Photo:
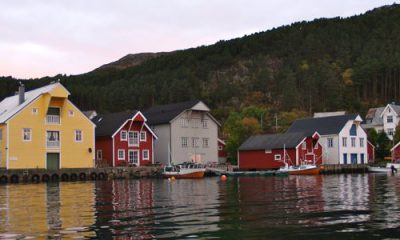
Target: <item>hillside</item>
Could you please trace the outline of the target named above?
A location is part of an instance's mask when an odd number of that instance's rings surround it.
[[[214,109],[214,113],[223,122],[230,111],[253,105],[260,106],[272,112],[293,110],[306,112],[339,110],[358,111],[364,112],[366,108],[399,99],[400,95],[400,34],[400,5],[392,5],[372,10],[362,15],[345,18],[319,19],[309,22],[300,22],[228,41],[220,41],[213,45],[177,51],[156,57],[143,55],[140,61],[137,54],[134,61],[130,61],[128,56],[111,65],[101,67],[102,70],[74,76],[59,75],[51,78],[38,79],[27,83],[28,88],[44,84],[55,79],[60,79],[72,93],[72,100],[82,109],[96,109],[101,112],[110,112],[136,108],[145,108],[151,105],[180,101],[196,98],[202,99]],[[12,94],[16,88],[16,82],[10,78],[0,78],[0,97]]]

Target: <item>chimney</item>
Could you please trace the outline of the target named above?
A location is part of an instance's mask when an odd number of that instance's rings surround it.
[[[19,91],[18,90],[19,100],[19,104],[22,104],[25,100],[25,89],[24,85],[20,82]]]

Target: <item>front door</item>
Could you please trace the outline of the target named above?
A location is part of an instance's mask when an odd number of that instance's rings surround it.
[[[362,164],[364,164],[365,163],[364,154],[360,154],[361,165]]]
[[[128,153],[128,159],[129,163],[134,164],[139,165],[139,150],[129,150]]]
[[[46,165],[48,170],[58,170],[60,167],[60,154],[58,153],[47,153],[46,163],[48,165]]]
[[[347,155],[345,152],[343,155],[343,163],[346,164],[347,164]]]
[[[357,154],[351,154],[351,163],[353,164],[357,164]]]

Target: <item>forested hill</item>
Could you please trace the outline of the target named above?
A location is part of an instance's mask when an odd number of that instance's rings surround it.
[[[364,111],[368,107],[400,99],[400,5],[392,5],[372,10],[362,15],[346,18],[318,19],[311,22],[300,22],[228,41],[220,41],[213,45],[183,50],[149,59],[138,65],[122,69],[114,68],[106,68],[75,76],[58,76],[31,81],[27,83],[29,89],[59,78],[72,94],[71,99],[82,109],[96,109],[101,112],[111,112],[136,108],[143,109],[151,105],[174,102],[197,98],[203,100],[213,108],[217,117],[223,120],[232,109],[238,110],[244,106],[255,105],[276,111],[290,111],[295,110],[308,112],[337,110]],[[10,78],[2,78],[0,82],[0,98],[14,93],[17,82]]]

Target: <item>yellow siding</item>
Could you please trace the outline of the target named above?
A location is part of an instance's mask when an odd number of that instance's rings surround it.
[[[0,140],[0,168],[6,168],[6,152],[7,132],[7,128],[5,124],[0,124],[0,128],[2,132],[2,136]]]
[[[10,134],[9,153],[9,164],[8,168],[12,169],[25,168],[46,168],[46,152],[60,152],[60,168],[89,168],[93,167],[94,151],[94,126],[67,98],[58,98],[67,94],[62,94],[61,90],[67,91],[64,88],[60,87],[56,89],[57,97],[52,96],[49,100],[49,94],[44,94],[30,104],[8,121]],[[61,123],[56,125],[46,124],[46,116],[47,110],[46,106],[55,107],[61,107]],[[47,149],[46,144],[46,131],[51,130],[60,131],[60,149]],[[32,128],[32,140],[28,142],[23,142],[23,128]],[[83,131],[83,142],[75,142],[75,129],[79,129]],[[39,109],[36,116],[32,112],[33,107]],[[68,115],[68,111],[73,111],[73,116]]]

